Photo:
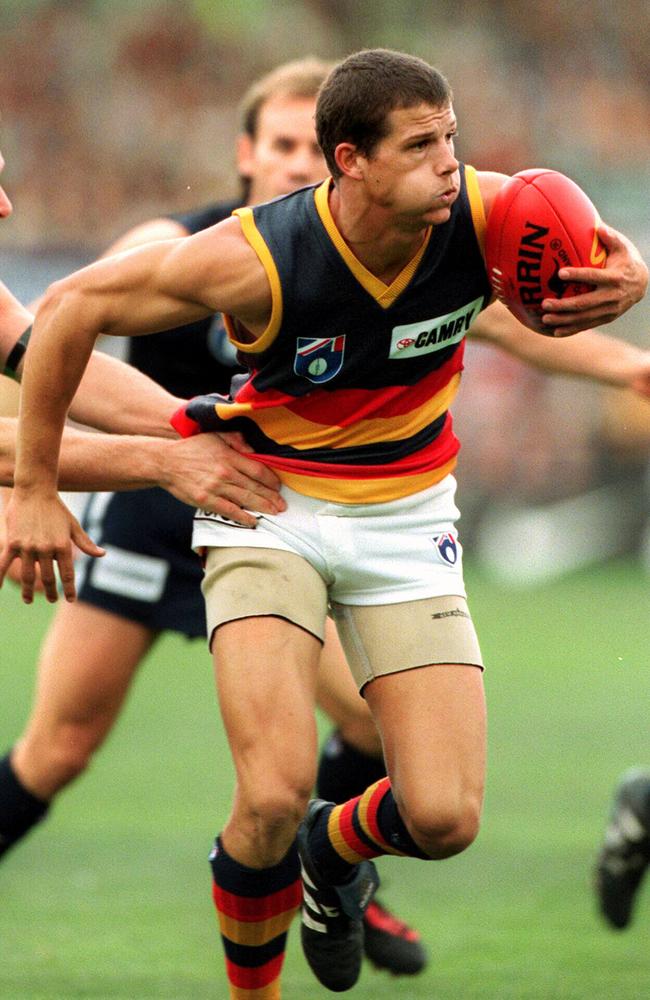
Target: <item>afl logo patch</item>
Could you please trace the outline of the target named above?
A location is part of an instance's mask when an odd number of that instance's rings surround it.
[[[298,337],[294,362],[294,372],[314,383],[319,384],[330,380],[336,376],[342,368],[345,349],[345,334],[329,338],[316,338]]]
[[[400,351],[406,349],[414,344],[414,338],[405,337],[399,340],[396,345],[397,350]]]
[[[450,532],[433,536],[432,540],[436,548],[438,554],[441,560],[449,565],[456,565],[458,558],[458,546],[455,538]]]

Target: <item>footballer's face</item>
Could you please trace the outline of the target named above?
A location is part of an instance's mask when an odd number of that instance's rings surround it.
[[[0,219],[8,217],[12,211],[12,204],[1,186],[0,187]],[[5,164],[4,159],[0,151],[0,174],[1,174]]]
[[[328,173],[327,168],[315,135],[315,99],[281,96],[276,96],[264,103],[259,112],[255,137],[243,134],[239,139],[237,153],[237,163],[240,176],[250,181],[249,204],[256,204],[291,192],[301,187],[321,181]]]
[[[389,113],[389,131],[367,158],[357,154],[357,162],[362,174],[368,199],[390,214],[407,229],[448,222],[452,205],[458,196],[460,186],[459,164],[454,151],[454,140],[457,129],[453,106],[433,107],[427,104],[420,104],[412,107],[395,109]]]

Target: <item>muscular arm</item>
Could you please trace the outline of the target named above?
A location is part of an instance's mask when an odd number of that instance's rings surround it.
[[[233,219],[191,237],[151,244],[102,260],[51,286],[36,317],[23,383],[23,407],[16,473],[16,488],[27,484],[52,491],[56,482],[56,466],[60,437],[66,413],[80,381],[97,337],[101,334],[140,335],[190,323],[219,311],[239,313],[246,324],[263,330],[270,310],[270,290],[262,267],[242,235],[238,221]]]
[[[180,404],[179,400],[136,369],[102,352],[94,351],[90,357],[88,365],[70,409],[70,415],[79,422],[100,429],[118,433],[139,433],[170,437],[175,436],[168,419]],[[6,286],[0,283],[0,362],[2,368],[20,336],[33,320],[32,314],[18,302]],[[18,378],[22,376],[24,360],[17,367]]]
[[[650,352],[595,330],[585,330],[569,338],[547,338],[525,327],[499,302],[495,302],[479,315],[471,329],[471,336],[491,343],[532,366],[547,372],[588,378],[608,385],[630,388],[644,397],[650,397]]]
[[[58,459],[65,416],[99,334],[137,335],[183,325],[219,311],[237,316],[257,337],[265,328],[271,313],[271,293],[264,269],[242,234],[238,220],[231,219],[191,237],[147,245],[93,264],[50,288],[37,315],[24,374],[20,424],[13,495],[7,512],[8,540],[0,561],[0,582],[14,558],[22,559],[23,599],[31,602],[36,563],[40,566],[45,595],[51,600],[57,599],[54,563],[58,563],[64,594],[71,601],[75,596],[71,541],[90,555],[102,554],[63,505],[57,495]],[[274,513],[284,509],[284,503],[276,493],[272,499],[258,498],[256,509]]]

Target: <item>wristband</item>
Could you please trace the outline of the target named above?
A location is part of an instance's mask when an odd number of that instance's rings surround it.
[[[17,371],[18,366],[23,358],[32,332],[32,324],[23,332],[16,342],[6,358],[3,370],[3,374],[17,381],[20,381]]]

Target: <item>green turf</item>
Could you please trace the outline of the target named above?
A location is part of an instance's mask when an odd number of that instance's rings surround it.
[[[437,865],[391,859],[381,863],[387,900],[421,929],[430,947],[431,965],[423,976],[402,982],[366,968],[353,996],[373,1000],[400,998],[458,1000],[634,1000],[650,995],[650,888],[642,895],[636,922],[626,934],[610,933],[596,917],[589,881],[594,854],[601,836],[611,791],[620,772],[633,763],[650,764],[648,741],[650,582],[632,563],[617,563],[550,585],[516,592],[468,570],[468,584],[486,658],[490,724],[489,779],[483,833],[466,855]],[[4,1000],[66,1000],[70,998],[207,1000],[227,997],[209,890],[208,849],[226,812],[232,771],[217,719],[208,657],[202,645],[167,637],[150,656],[115,733],[88,775],[62,796],[48,823],[5,860],[0,871],[0,997]],[[23,609],[14,590],[5,588],[0,597],[2,632],[0,738],[3,747],[17,736],[28,706],[34,657],[50,610],[42,604]],[[284,1000],[309,1000],[330,995],[317,986],[305,967],[294,930],[285,973]]]

